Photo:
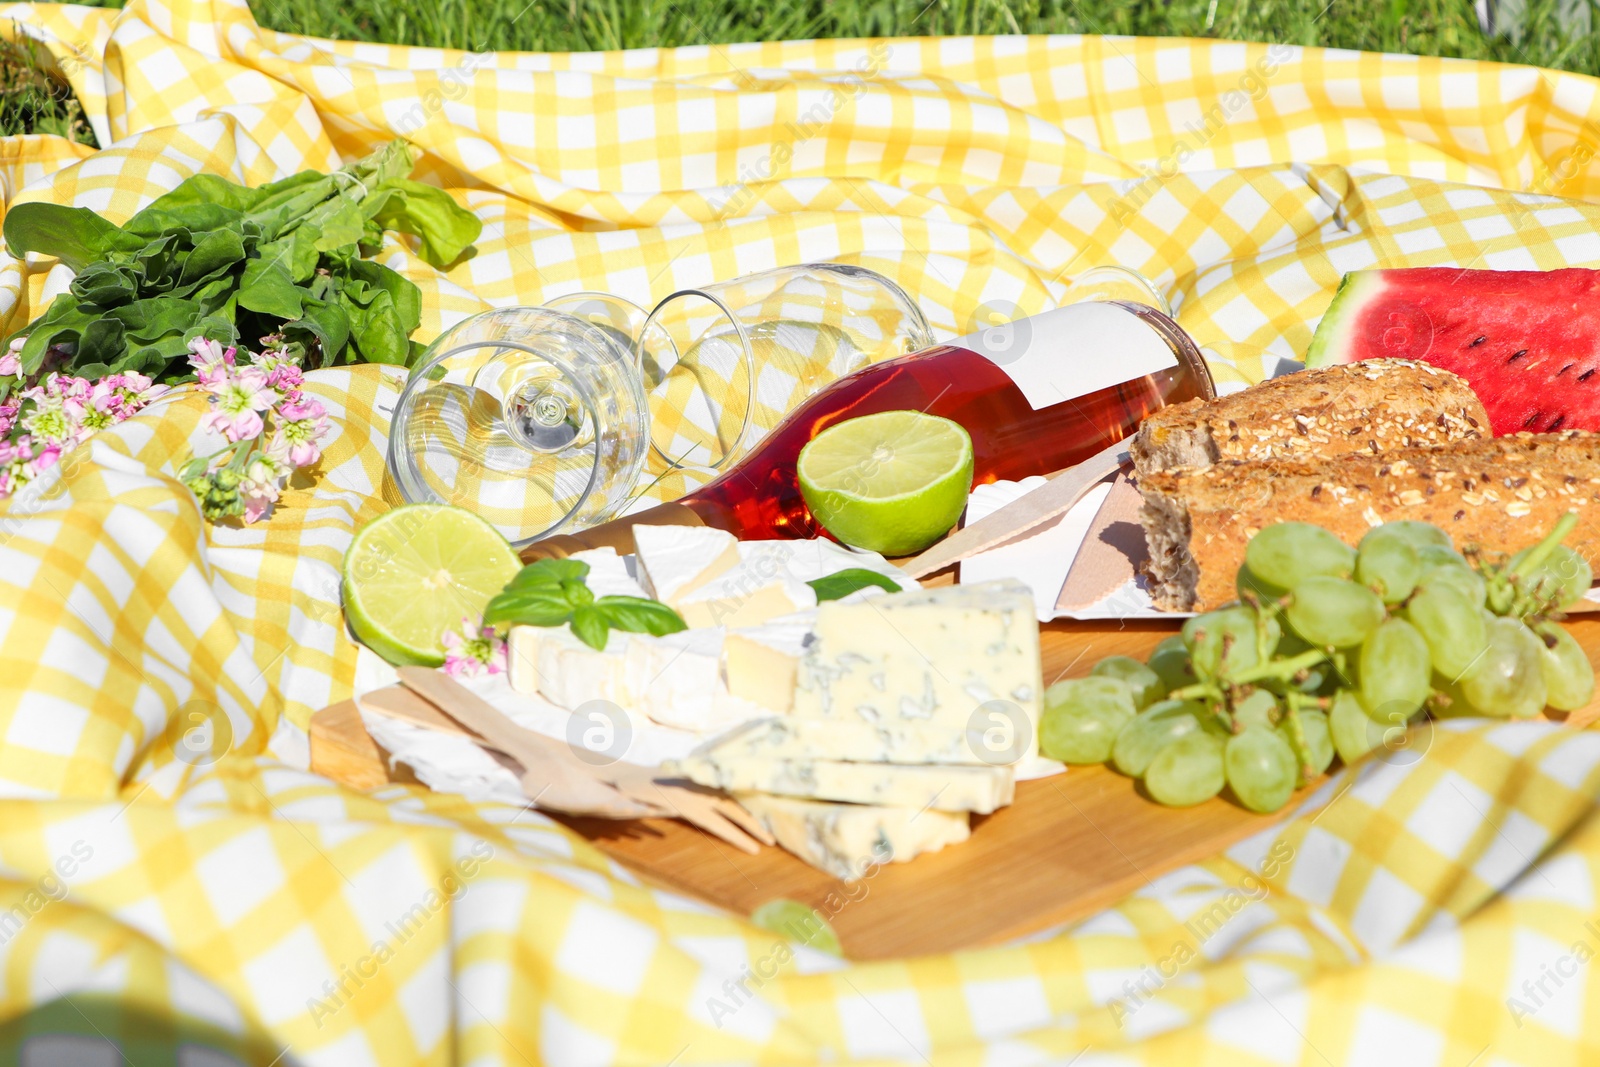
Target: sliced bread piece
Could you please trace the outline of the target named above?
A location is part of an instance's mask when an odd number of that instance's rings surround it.
[[[1323,526],[1354,547],[1370,527],[1401,519],[1431,522],[1447,532],[1458,548],[1476,545],[1491,552],[1511,552],[1536,542],[1567,511],[1579,511],[1581,521],[1565,542],[1593,565],[1600,563],[1600,433],[1573,432],[1472,438],[1438,446],[1383,453],[1353,452],[1319,462],[1287,460],[1217,463],[1203,469],[1158,471],[1139,478],[1144,503],[1140,514],[1150,552],[1147,569],[1153,601],[1163,610],[1206,611],[1236,598],[1236,577],[1248,541],[1261,528],[1280,521],[1304,521]]]
[[[1140,476],[1162,470],[1205,467],[1227,460],[1321,459],[1349,452],[1375,452],[1489,436],[1489,421],[1482,404],[1464,380],[1449,371],[1411,360],[1372,360],[1291,373],[1212,401],[1193,400],[1163,409],[1146,418],[1130,444],[1130,453]]]

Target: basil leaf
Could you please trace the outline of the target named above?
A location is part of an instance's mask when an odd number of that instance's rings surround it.
[[[491,599],[485,610],[484,619],[487,624],[518,623],[539,626],[555,626],[566,622],[573,613],[572,605],[559,590],[540,589],[514,592],[504,592]]]
[[[565,579],[560,583],[560,587],[575,608],[592,604],[595,600],[593,593],[581,579]]]
[[[583,581],[591,569],[586,562],[568,559],[545,558],[523,567],[504,588],[506,592],[541,586],[559,586],[564,581]]]
[[[571,620],[571,628],[574,635],[585,644],[599,651],[605,650],[609,637],[609,623],[604,611],[593,605],[587,605],[574,610]]]
[[[678,632],[687,629],[686,622],[675,610],[660,601],[621,595],[608,595],[595,600],[595,607],[603,611],[611,626],[623,631],[649,634],[657,636]]]
[[[902,587],[886,576],[877,572],[861,568],[850,568],[807,582],[815,590],[818,602],[840,599],[858,590],[870,587],[882,588],[892,593],[901,591]]]

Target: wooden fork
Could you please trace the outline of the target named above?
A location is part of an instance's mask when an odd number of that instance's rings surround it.
[[[509,744],[541,761],[541,766],[557,765],[566,773],[586,778],[644,809],[636,813],[616,813],[596,807],[557,807],[553,809],[573,814],[628,818],[667,814],[678,817],[753,855],[759,851],[757,841],[770,845],[776,842],[763,825],[733,799],[695,785],[658,777],[654,769],[619,761],[600,768],[578,759],[562,742],[519,726],[470,690],[440,672],[424,668],[401,668],[399,674],[404,688],[422,699],[424,712],[413,707],[399,716],[435,729],[446,726],[474,737],[479,743],[498,749],[529,769],[529,764]],[[403,702],[380,691],[362,698],[381,712],[399,712]],[[524,770],[525,791],[532,773]],[[536,789],[545,787],[542,780],[533,783]]]
[[[469,690],[437,671],[427,668],[400,668],[401,683],[454,721],[522,766],[521,785],[525,795],[542,807],[571,814],[592,815],[615,818],[633,818],[661,814],[665,809],[627,796],[613,786],[585,772],[585,765],[568,753],[538,743],[539,734],[520,727]]]

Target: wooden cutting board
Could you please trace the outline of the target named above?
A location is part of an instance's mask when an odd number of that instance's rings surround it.
[[[863,881],[849,886],[773,847],[751,857],[677,820],[561,820],[648,881],[744,914],[776,896],[797,899],[818,908],[830,920],[850,958],[896,958],[993,944],[1088,916],[1174,869],[1214,855],[1287,815],[1260,816],[1221,798],[1187,809],[1165,809],[1140,795],[1133,781],[1103,767],[1075,767],[1064,775],[1018,784],[1015,803],[989,816],[975,816],[970,841],[904,863],[883,865]],[[1099,658],[1120,653],[1143,659],[1158,641],[1178,630],[1176,621],[1050,623],[1040,628],[1046,682],[1085,674]],[[406,771],[390,775],[384,755],[364,730],[353,705],[346,703],[318,713],[311,723],[311,768],[359,790],[395,781],[415,781]],[[1594,663],[1600,664],[1600,620],[1591,616],[1568,623]],[[1567,718],[1572,725],[1584,725],[1600,715],[1600,701]]]

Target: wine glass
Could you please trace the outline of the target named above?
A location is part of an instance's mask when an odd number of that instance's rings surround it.
[[[664,466],[719,473],[733,464],[787,413],[830,382],[872,363],[934,346],[932,330],[915,302],[892,280],[866,268],[836,263],[816,263],[765,270],[729,281],[674,292],[658,303],[640,329],[641,347],[660,359],[661,378],[650,385],[651,449]]]
[[[644,464],[647,446],[646,400],[633,340],[557,309],[520,306],[485,311],[450,328],[430,345],[410,374],[394,410],[387,463],[406,501],[455,504],[482,515],[519,547],[547,535],[604,521],[623,505]]]
[[[387,460],[397,486],[407,502],[455,503],[485,517],[519,548],[550,535],[590,527],[618,515],[637,497],[650,451],[657,453],[652,472],[725,469],[797,404],[835,378],[873,362],[933,345],[927,321],[902,289],[873,271],[836,263],[780,268],[669,295],[649,313],[624,298],[592,291],[557,297],[542,307],[508,307],[484,312],[453,326],[427,347],[395,404]]]

